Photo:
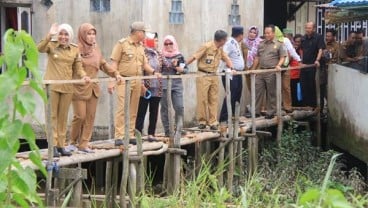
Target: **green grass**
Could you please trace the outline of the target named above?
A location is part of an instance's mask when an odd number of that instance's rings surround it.
[[[164,197],[159,197],[151,192],[147,192],[141,197],[142,207],[194,207],[246,207],[267,207],[272,208],[283,207],[337,207],[368,207],[368,196],[365,192],[366,186],[361,176],[358,171],[354,169],[349,172],[342,172],[341,168],[343,164],[339,161],[339,155],[333,151],[323,151],[310,145],[310,134],[307,132],[297,132],[295,126],[291,125],[285,132],[279,145],[268,142],[262,149],[260,156],[259,167],[257,171],[253,176],[244,178],[236,189],[235,193],[231,194],[225,187],[220,187],[217,180],[217,174],[224,170],[218,170],[214,173],[210,163],[203,165],[197,176],[194,180],[187,180],[183,179],[180,189],[172,195]],[[245,176],[248,173],[239,173]]]

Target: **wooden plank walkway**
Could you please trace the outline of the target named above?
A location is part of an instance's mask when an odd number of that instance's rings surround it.
[[[114,147],[114,140],[100,140],[98,141],[91,142],[92,149],[94,149],[95,153],[83,153],[78,151],[74,152],[72,156],[66,157],[54,158],[54,161],[60,166],[67,166],[69,165],[100,160],[117,157],[121,156],[125,148]],[[226,128],[225,132],[215,131],[211,131],[207,129],[201,130],[195,127],[193,128],[186,129],[186,132],[180,140],[180,145],[183,146],[210,140],[215,140],[221,137],[221,134],[226,134]],[[165,154],[168,150],[168,144],[169,138],[159,135],[157,137],[158,141],[152,142],[145,141],[142,144],[143,152],[143,156]],[[292,120],[299,120],[311,117],[315,115],[315,111],[295,111],[289,115],[284,115],[281,119],[285,122]],[[268,120],[263,117],[256,118],[256,129],[262,129],[277,125],[278,121],[277,117]],[[240,117],[240,130],[239,136],[244,136],[244,134],[251,131],[252,127],[252,122],[250,118]],[[37,167],[29,160],[28,156],[29,152],[19,152],[16,157],[20,160],[22,165],[37,169]],[[137,156],[137,145],[129,145],[128,149],[129,151],[129,156]],[[46,166],[48,153],[47,149],[41,149],[40,152],[43,160]],[[145,137],[142,138],[145,140]]]

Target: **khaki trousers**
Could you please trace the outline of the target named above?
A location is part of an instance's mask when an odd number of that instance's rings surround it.
[[[282,101],[284,110],[292,110],[291,92],[290,81],[290,71],[286,71],[282,72]]]
[[[117,108],[115,116],[115,138],[118,139],[122,139],[125,135],[125,119],[124,117],[126,112],[124,110],[124,103],[126,98],[125,93],[125,82],[121,83],[123,84],[117,84],[116,88],[117,100]],[[135,125],[137,114],[141,89],[141,80],[132,80],[130,83],[130,97],[128,98],[130,103],[129,110],[130,110],[129,115],[130,120],[129,125],[129,135],[130,137],[134,137],[134,133]]]
[[[73,94],[71,93],[62,93],[54,91],[51,90],[50,94],[51,114],[51,123],[53,130],[53,138],[54,146],[59,147],[65,147],[66,137],[67,124],[68,114],[69,108],[71,103]]]
[[[196,79],[197,95],[197,119],[200,124],[217,125],[218,123],[217,117],[218,109],[218,101],[219,85],[219,81],[217,76],[211,76],[207,77],[200,77]],[[208,117],[207,114],[207,109],[208,111]]]
[[[94,122],[98,99],[95,95],[92,95],[90,99],[86,100],[73,100],[72,102],[74,114],[72,123],[71,128],[71,144],[78,144],[79,149],[85,149],[87,148],[92,135]]]
[[[267,109],[267,114],[270,115],[274,115],[276,112],[276,74],[274,73],[269,73],[265,74],[258,74],[257,73],[255,82],[256,98],[256,114],[260,114],[262,105],[263,103],[264,94],[266,93],[267,105],[266,103]]]

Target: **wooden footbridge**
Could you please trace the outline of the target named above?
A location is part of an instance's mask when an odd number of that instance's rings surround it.
[[[121,207],[132,207],[139,206],[139,195],[144,192],[145,185],[144,180],[145,176],[144,157],[165,154],[165,160],[163,180],[163,186],[168,194],[172,193],[178,189],[182,175],[182,156],[187,154],[185,146],[194,145],[195,167],[192,174],[196,174],[205,159],[215,158],[218,166],[223,166],[226,160],[226,171],[218,176],[219,186],[226,186],[229,191],[233,190],[235,167],[240,168],[243,174],[246,166],[248,174],[252,174],[257,167],[258,155],[258,142],[257,131],[277,125],[276,141],[280,141],[284,122],[292,120],[303,120],[314,119],[316,124],[317,144],[321,144],[320,131],[320,115],[319,106],[321,100],[317,99],[317,109],[297,109],[291,114],[283,114],[281,107],[281,72],[292,68],[284,68],[280,70],[273,69],[267,70],[258,70],[239,72],[237,76],[251,75],[251,118],[240,117],[240,104],[237,102],[235,113],[231,111],[230,96],[226,96],[229,115],[229,119],[226,126],[221,126],[218,132],[207,129],[201,130],[197,128],[183,128],[183,118],[180,118],[178,123],[174,124],[169,110],[170,126],[170,137],[157,136],[157,141],[151,142],[137,133],[137,145],[130,145],[128,139],[124,139],[124,145],[116,148],[110,131],[108,139],[91,142],[94,153],[87,153],[76,152],[70,157],[53,158],[53,150],[52,127],[47,125],[47,133],[48,149],[41,149],[41,155],[48,173],[46,181],[45,198],[48,206],[58,206],[69,190],[73,187],[73,196],[70,205],[76,207],[82,207],[82,181],[87,178],[87,171],[81,168],[81,164],[86,162],[101,161],[106,162],[105,187],[105,197],[106,207],[114,207],[117,199]],[[272,119],[264,119],[264,117],[255,118],[255,75],[262,73],[276,73],[277,111],[276,117]],[[168,104],[171,109],[171,83],[173,78],[191,79],[203,76],[226,76],[226,95],[230,95],[230,81],[231,75],[227,73],[219,73],[215,75],[192,74],[163,76],[168,80]],[[28,157],[28,152],[21,152],[16,155],[22,165],[37,169]],[[49,80],[44,82],[48,96],[51,84],[80,83],[79,80]],[[142,77],[125,77],[126,87],[126,97],[129,97],[129,92],[130,81],[136,79],[142,79]],[[48,103],[46,109],[46,124],[51,124],[50,104]],[[243,156],[245,143],[247,143],[248,155],[248,164],[243,164]],[[110,77],[91,81],[95,82],[104,82],[111,81]],[[125,112],[129,112],[129,100],[125,100]],[[319,68],[316,72],[316,83],[319,83]],[[125,114],[125,123],[129,124],[129,114]],[[125,129],[126,135],[130,131],[127,124]],[[152,79],[157,77],[148,75],[145,79]],[[319,84],[317,84],[317,98],[319,98]],[[65,187],[66,180],[72,181]],[[218,143],[214,150],[212,143]],[[110,118],[113,111],[110,106]],[[125,138],[129,138],[128,134]]]

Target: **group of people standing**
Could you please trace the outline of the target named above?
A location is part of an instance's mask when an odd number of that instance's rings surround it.
[[[89,80],[97,77],[100,69],[117,81],[109,83],[108,89],[109,93],[115,93],[117,97],[117,107],[115,115],[115,145],[122,145],[125,134],[129,135],[130,143],[135,144],[135,129],[142,132],[147,111],[149,107],[148,140],[154,141],[159,108],[164,129],[165,136],[170,136],[168,105],[167,95],[171,94],[171,99],[175,114],[176,125],[184,117],[183,83],[181,78],[173,78],[169,93],[167,81],[161,75],[178,75],[188,73],[188,67],[192,62],[197,61],[198,73],[206,75],[196,78],[197,98],[197,118],[200,130],[208,127],[212,130],[218,130],[219,122],[226,122],[228,118],[227,106],[225,100],[222,106],[219,120],[218,115],[219,80],[216,74],[219,70],[231,72],[232,78],[230,82],[231,100],[231,110],[235,112],[235,103],[240,101],[243,85],[242,77],[236,72],[252,69],[278,69],[289,66],[299,66],[303,64],[314,64],[319,66],[322,58],[322,53],[326,47],[322,37],[314,32],[314,22],[308,22],[305,27],[307,33],[303,36],[297,35],[290,41],[275,25],[269,25],[264,28],[264,37],[260,38],[259,29],[255,26],[250,27],[246,35],[242,26],[233,26],[230,39],[224,30],[215,31],[213,40],[201,45],[197,51],[186,60],[180,51],[176,38],[169,34],[163,38],[162,46],[158,45],[159,33],[149,32],[144,22],[133,22],[130,27],[130,33],[128,37],[120,39],[113,48],[109,63],[105,60],[96,41],[96,28],[87,22],[80,26],[78,32],[78,45],[71,43],[73,36],[73,30],[69,24],[53,25],[47,35],[38,45],[39,51],[48,54],[47,70],[44,79],[49,80],[60,80],[83,79],[85,83],[52,85],[50,94],[51,112],[54,143],[54,156],[70,156],[72,151],[78,149],[88,154],[94,151],[88,146],[92,135],[94,121],[100,90],[98,83]],[[309,69],[285,71],[282,75],[283,79],[283,109],[288,113],[292,112],[292,106],[302,105],[316,108],[315,85],[315,66]],[[256,116],[261,116],[263,106],[266,111],[265,118],[273,118],[276,111],[276,73],[256,74]],[[70,134],[70,145],[66,145],[67,116],[71,102],[73,107],[74,113]],[[156,75],[156,79],[140,79],[132,80],[129,87],[130,97],[125,97],[126,87],[123,77],[141,76]],[[125,132],[125,122],[124,115],[129,113],[129,132]],[[124,103],[127,98],[130,104],[129,112],[124,111]],[[246,76],[247,89],[250,90],[250,78]],[[266,106],[262,101],[266,93]],[[301,88],[302,99],[297,92]],[[222,80],[225,88],[225,80],[223,76]],[[335,51],[328,48],[331,53]]]

